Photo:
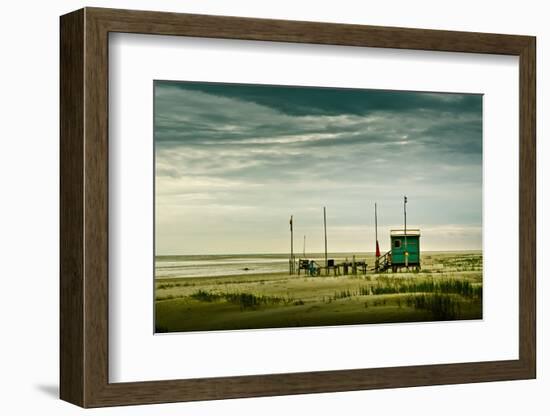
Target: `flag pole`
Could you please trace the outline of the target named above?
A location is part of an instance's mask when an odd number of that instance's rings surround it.
[[[377,233],[377,203],[375,203],[375,241],[376,245],[375,250],[375,255],[376,259],[375,264],[375,269],[378,270],[379,268],[379,261],[380,253],[378,240]]]
[[[290,273],[291,275],[294,274],[294,264],[293,245],[293,215],[291,215],[290,219],[290,223],[291,243],[290,262]]]
[[[405,247],[405,265],[408,269],[408,254],[407,235],[407,217],[406,208],[407,200],[407,196],[404,196],[404,227]]]
[[[377,248],[378,246],[377,227],[377,203],[375,203],[375,237]],[[377,253],[376,256],[379,257],[379,254],[377,249]]]
[[[326,207],[323,207],[324,225],[324,231],[325,249],[325,266],[327,269],[328,265],[328,261],[327,246],[327,240],[326,221]]]

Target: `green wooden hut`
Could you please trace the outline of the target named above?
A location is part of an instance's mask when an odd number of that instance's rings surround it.
[[[420,270],[420,229],[407,229],[406,232],[402,229],[398,229],[396,230],[390,230],[391,246],[391,267],[394,272],[403,267],[410,267]]]

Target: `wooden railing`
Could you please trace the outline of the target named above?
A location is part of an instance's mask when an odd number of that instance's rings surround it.
[[[391,250],[390,250],[378,258],[375,266],[375,270],[378,271],[384,271],[391,267]]]

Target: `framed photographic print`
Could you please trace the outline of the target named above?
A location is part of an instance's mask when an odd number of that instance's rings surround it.
[[[61,399],[86,407],[355,390],[534,378],[536,374],[535,293],[535,158],[535,37],[89,8],[61,16]]]

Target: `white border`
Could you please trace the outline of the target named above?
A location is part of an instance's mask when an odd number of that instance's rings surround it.
[[[517,57],[294,44],[122,34],[110,34],[109,177],[109,344],[110,382],[119,382],[308,371],[513,359],[518,359],[518,240],[519,198],[518,111],[519,65]],[[484,93],[484,319],[480,321],[412,324],[377,325],[153,335],[153,145],[152,141],[153,79],[231,82]]]

